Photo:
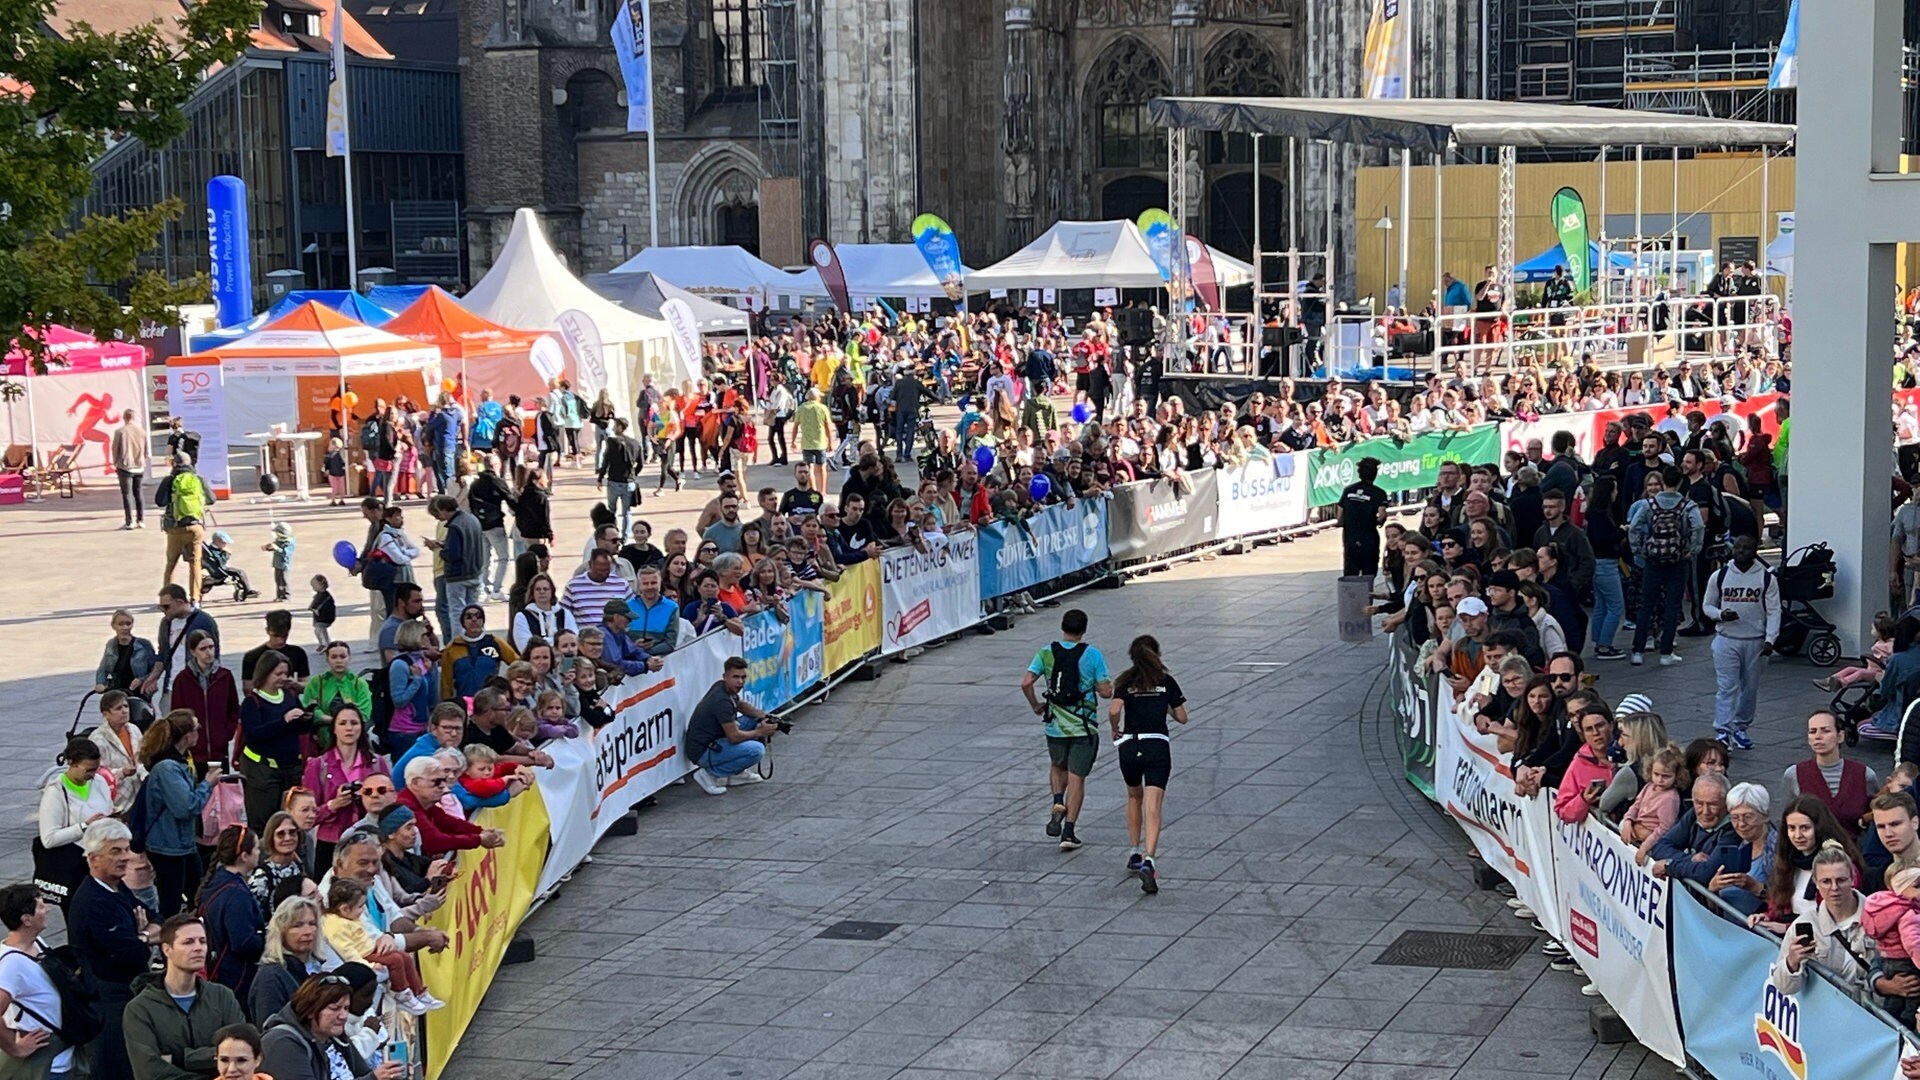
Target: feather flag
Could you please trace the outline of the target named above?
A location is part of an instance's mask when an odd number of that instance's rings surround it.
[[[335,0],[333,16],[329,61],[327,105],[325,124],[325,153],[327,157],[343,157],[348,155],[350,146],[348,117],[347,74],[344,41],[344,2]]]

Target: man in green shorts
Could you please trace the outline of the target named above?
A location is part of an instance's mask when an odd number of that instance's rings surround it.
[[[1037,653],[1022,681],[1022,691],[1035,715],[1043,718],[1049,754],[1052,802],[1046,835],[1059,837],[1061,851],[1073,851],[1082,845],[1074,829],[1084,798],[1085,781],[1098,754],[1098,698],[1110,698],[1113,690],[1108,668],[1101,652],[1083,640],[1089,623],[1086,614],[1077,608],[1065,611],[1061,623],[1062,637]]]

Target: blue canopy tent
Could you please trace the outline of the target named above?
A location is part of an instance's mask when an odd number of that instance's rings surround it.
[[[289,293],[268,310],[243,323],[227,327],[194,337],[191,341],[189,351],[195,353],[208,351],[230,343],[253,333],[311,300],[331,308],[367,325],[377,326],[391,319],[395,312],[357,293],[346,290],[297,290]]]
[[[1550,280],[1555,268],[1567,265],[1566,255],[1560,246],[1556,245],[1514,267],[1514,280],[1518,283],[1536,283]],[[1608,257],[1608,264],[1615,273],[1626,273],[1631,271],[1633,260],[1629,255],[1612,251]],[[1589,265],[1598,269],[1602,264],[1600,249],[1596,243],[1589,242]]]
[[[379,285],[368,288],[366,298],[376,305],[396,313],[408,308],[433,286],[416,284],[407,285]]]

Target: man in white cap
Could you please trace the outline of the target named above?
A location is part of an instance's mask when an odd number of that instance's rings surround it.
[[[1468,595],[1457,603],[1456,613],[1461,636],[1440,645],[1429,661],[1431,670],[1442,675],[1452,686],[1456,695],[1463,694],[1486,665],[1485,642],[1489,632],[1488,606],[1482,598]]]

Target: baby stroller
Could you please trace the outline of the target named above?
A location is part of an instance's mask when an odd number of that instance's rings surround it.
[[[1815,543],[1791,552],[1776,572],[1781,604],[1781,628],[1774,648],[1782,655],[1798,655],[1803,652],[1809,661],[1820,666],[1831,666],[1840,660],[1841,648],[1835,625],[1824,618],[1813,605],[1814,601],[1831,598],[1834,594],[1835,560],[1826,543]]]
[[[251,587],[245,572],[229,564],[230,552],[219,549],[210,541],[203,541],[201,547],[202,578],[201,591],[203,597],[219,587],[231,587],[234,602],[242,602],[259,594]]]

